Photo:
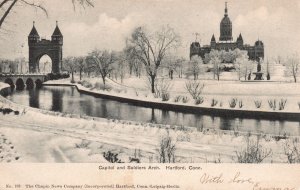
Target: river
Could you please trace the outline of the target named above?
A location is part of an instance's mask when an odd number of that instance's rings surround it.
[[[300,123],[296,121],[280,121],[272,120],[237,118],[219,117],[206,115],[186,113],[143,107],[121,102],[96,97],[78,92],[75,87],[65,87],[43,86],[43,88],[18,91],[14,89],[6,98],[16,103],[36,108],[66,113],[86,115],[96,117],[101,117],[113,119],[128,120],[173,125],[181,125],[195,127],[200,130],[208,128],[212,129],[231,130],[255,133],[263,133],[279,135],[287,134],[288,135],[300,135]]]

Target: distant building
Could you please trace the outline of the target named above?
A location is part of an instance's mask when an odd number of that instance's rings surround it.
[[[205,45],[201,47],[200,43],[196,41],[197,42],[193,42],[190,46],[190,58],[195,55],[202,56],[200,57],[204,58],[206,53],[208,53],[212,50],[223,50],[227,51],[236,49],[237,48],[241,50],[246,50],[248,53],[249,59],[258,61],[260,58],[264,58],[264,46],[263,42],[259,40],[255,42],[254,46],[251,46],[247,44],[244,44],[243,38],[241,34],[238,36],[236,41],[233,41],[232,32],[232,23],[228,15],[227,3],[225,3],[225,13],[223,18],[220,24],[220,33],[219,42],[216,41],[214,34],[212,36],[211,40],[210,45]]]

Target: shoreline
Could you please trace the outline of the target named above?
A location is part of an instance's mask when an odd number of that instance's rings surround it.
[[[139,106],[149,108],[153,108],[165,110],[170,111],[177,111],[185,113],[199,114],[217,116],[233,118],[237,117],[241,117],[247,119],[267,119],[273,121],[282,121],[286,120],[293,121],[300,121],[300,112],[289,112],[284,110],[282,111],[271,111],[259,110],[261,111],[254,110],[250,110],[235,108],[232,109],[228,108],[206,107],[202,106],[197,106],[180,103],[172,102],[162,102],[147,100],[131,98],[123,96],[118,96],[113,94],[105,93],[99,91],[95,92],[88,89],[78,84],[57,83],[47,83],[42,86],[74,86],[81,93],[98,97],[112,100],[117,101],[124,103],[130,103]]]

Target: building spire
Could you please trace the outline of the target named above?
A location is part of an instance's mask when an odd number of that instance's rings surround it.
[[[215,42],[215,37],[213,33],[211,40],[211,42]]]
[[[56,21],[56,26],[54,31],[52,35],[53,36],[63,36],[58,26],[58,21]]]
[[[39,37],[39,35],[35,27],[35,21],[33,21],[33,26],[31,31],[29,35],[30,36]]]
[[[225,1],[225,12],[224,16],[228,16],[227,1],[226,3]]]
[[[198,37],[200,34],[196,32],[195,35],[195,41],[197,42],[198,41]]]

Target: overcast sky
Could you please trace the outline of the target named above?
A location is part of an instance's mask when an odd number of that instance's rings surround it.
[[[88,8],[84,10],[78,7],[74,12],[71,0],[44,0],[44,6],[48,8],[49,15],[48,19],[42,12],[31,8],[15,7],[14,12],[10,14],[3,27],[5,30],[0,33],[0,56],[7,58],[19,57],[22,51],[23,56],[28,57],[28,52],[27,37],[32,27],[32,21],[35,20],[37,30],[41,37],[50,38],[55,28],[55,21],[58,20],[60,28],[64,36],[64,56],[75,55],[83,55],[95,48],[115,50],[121,50],[125,44],[125,38],[130,35],[131,31],[137,26],[143,25],[154,30],[163,25],[168,24],[176,30],[180,35],[182,39],[182,47],[179,52],[183,56],[188,57],[190,43],[196,39],[194,33],[200,33],[201,45],[205,44],[209,44],[213,32],[218,40],[219,34],[219,24],[224,15],[224,7],[225,1],[217,0],[122,0],[94,0],[95,4],[95,8]],[[252,45],[258,38],[264,42],[265,46],[265,55],[269,58],[279,55],[285,56],[293,53],[300,52],[300,0],[294,0],[284,1],[276,0],[228,0],[228,8],[229,16],[233,24],[233,37],[235,41],[237,37],[241,32],[245,43]],[[20,47],[24,44],[24,48]]]

